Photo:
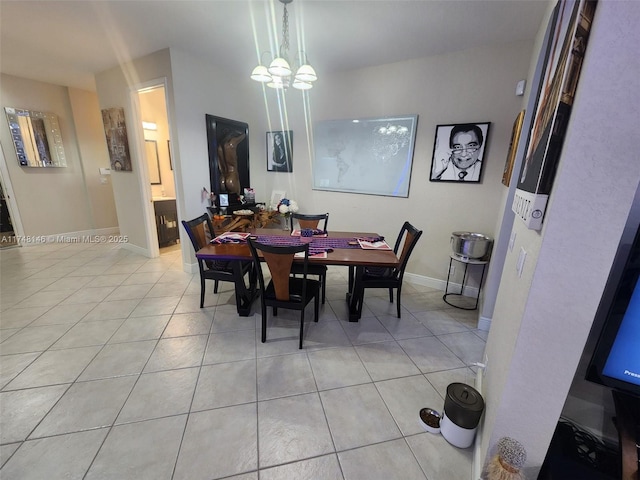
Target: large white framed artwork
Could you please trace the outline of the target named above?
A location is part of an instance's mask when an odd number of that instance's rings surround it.
[[[408,197],[418,115],[404,115],[391,117],[333,120],[317,122],[314,127],[315,158],[313,164],[313,190],[320,190],[402,197]]]

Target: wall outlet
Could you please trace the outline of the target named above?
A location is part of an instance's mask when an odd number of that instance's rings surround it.
[[[484,354],[483,363],[484,363],[483,376],[485,375],[487,370],[489,361],[488,356],[486,353]]]
[[[515,243],[516,236],[516,232],[515,231],[511,233],[511,234],[508,246],[509,251],[512,251]]]
[[[521,247],[516,266],[518,277],[521,277],[527,253],[525,249]]]

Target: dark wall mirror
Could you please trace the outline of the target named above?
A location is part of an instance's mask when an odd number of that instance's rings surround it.
[[[21,109],[10,107],[5,107],[6,116],[8,122],[13,144],[19,164],[25,167],[67,167],[66,160],[57,116],[52,113]]]
[[[218,197],[221,193],[228,194],[230,206],[239,202],[238,197],[245,189],[250,187],[249,168],[249,151],[248,124],[246,123],[206,114],[207,141],[208,145],[211,192]]]

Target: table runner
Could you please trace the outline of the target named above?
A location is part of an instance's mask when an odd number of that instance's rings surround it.
[[[354,242],[355,238],[323,237],[316,238],[313,238],[309,243],[309,254],[312,255],[319,253],[326,252],[330,250],[338,248],[343,249],[356,248],[360,248],[359,244],[351,245],[348,242]],[[257,241],[266,245],[279,246],[301,245],[305,242],[301,237],[283,236],[259,235],[257,237]]]

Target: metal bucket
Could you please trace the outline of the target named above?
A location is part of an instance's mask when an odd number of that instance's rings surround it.
[[[454,253],[459,256],[474,259],[480,259],[486,257],[490,252],[493,243],[493,239],[481,233],[463,232],[453,232],[451,238],[451,245]]]

